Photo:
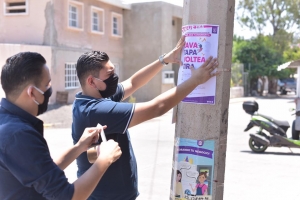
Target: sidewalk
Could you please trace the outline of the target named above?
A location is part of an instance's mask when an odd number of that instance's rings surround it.
[[[231,98],[229,102],[230,104],[235,103],[237,103],[247,101],[254,101],[257,99],[254,97],[242,97],[238,98]]]

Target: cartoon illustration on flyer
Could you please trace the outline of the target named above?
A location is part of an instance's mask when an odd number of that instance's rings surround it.
[[[212,200],[212,189],[213,181],[212,181],[214,165],[214,140],[208,140],[204,141],[200,140],[195,140],[184,138],[176,138],[175,147],[176,147],[175,160],[173,164],[173,175],[171,187],[171,200]]]

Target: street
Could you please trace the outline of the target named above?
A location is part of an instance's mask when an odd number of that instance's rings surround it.
[[[246,127],[250,119],[250,115],[246,114],[242,109],[242,103],[230,104],[227,153],[226,166],[224,200],[279,200],[283,199],[288,200],[295,200],[300,198],[300,192],[298,189],[298,181],[300,177],[298,166],[300,166],[300,149],[291,149],[295,153],[291,153],[289,149],[284,147],[280,148],[268,148],[264,154],[253,154],[248,146],[249,133],[255,133],[254,129],[244,133],[243,131]],[[257,101],[259,104],[259,113],[274,117],[275,119],[282,120],[287,120],[291,124],[295,116],[291,116],[290,108],[294,108],[295,106],[291,99],[262,99]],[[288,137],[291,137],[291,129],[288,129],[287,133]]]
[[[300,166],[300,149],[292,149],[293,153],[287,148],[268,148],[264,154],[253,154],[248,146],[249,132],[255,133],[255,129],[251,130],[247,133],[243,132],[250,119],[250,115],[246,114],[242,108],[242,100],[231,103],[229,107],[229,119],[228,136],[224,194],[224,200],[279,200],[283,199],[288,200],[296,200],[300,198],[300,190],[298,190],[300,175],[298,167]],[[139,187],[140,195],[137,200],[160,200],[169,199],[173,150],[173,146],[175,127],[171,122],[172,116],[172,110],[161,117],[143,123],[130,129],[131,138],[138,164],[139,182]],[[259,106],[259,113],[261,113],[279,120],[288,120],[290,125],[295,116],[291,116],[289,109],[295,107],[292,98],[270,99],[257,99]],[[52,156],[55,157],[62,151],[72,145],[71,134],[71,129],[60,129],[46,129],[45,134]],[[65,171],[70,182],[76,181],[76,164],[74,161]],[[291,128],[288,131],[288,137],[291,137]]]

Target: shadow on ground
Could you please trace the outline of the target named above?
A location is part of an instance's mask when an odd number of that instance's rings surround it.
[[[284,153],[286,152],[269,152],[259,153],[255,153],[251,151],[249,151],[243,150],[245,151],[241,151],[239,152],[245,153],[259,155],[263,156],[266,155],[283,155],[296,156],[300,156],[300,153],[296,153],[288,152]]]

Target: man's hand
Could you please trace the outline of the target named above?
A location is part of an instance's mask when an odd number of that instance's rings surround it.
[[[99,156],[93,165],[81,176],[74,182],[74,192],[72,200],[78,200],[87,199],[93,191],[100,180],[103,176],[108,167],[120,157],[122,153],[120,148],[116,142],[112,140],[108,140],[107,142],[102,142],[100,145],[100,154]],[[99,130],[95,128],[93,128],[92,132],[96,129],[98,134],[99,134]]]
[[[106,126],[102,126],[101,128],[94,127],[90,128],[86,128],[80,139],[76,145],[83,151],[81,152],[87,151],[87,150],[92,144],[97,142],[99,138],[99,134],[102,130],[106,128]]]
[[[99,155],[97,160],[105,160],[109,162],[111,164],[117,160],[118,159],[119,159],[122,153],[122,152],[119,146],[118,147],[118,143],[113,140],[109,140],[106,142],[102,142],[98,148],[98,155]]]
[[[165,63],[176,63],[181,64],[181,53],[183,48],[185,44],[185,36],[182,36],[178,42],[175,48],[170,52],[165,55],[163,60],[164,60]]]
[[[199,68],[195,69],[192,67],[190,67],[192,75],[191,77],[194,81],[195,80],[197,85],[202,84],[209,80],[210,78],[219,74],[219,72],[213,73],[213,71],[217,68],[218,64],[218,62],[216,58],[209,57]]]

